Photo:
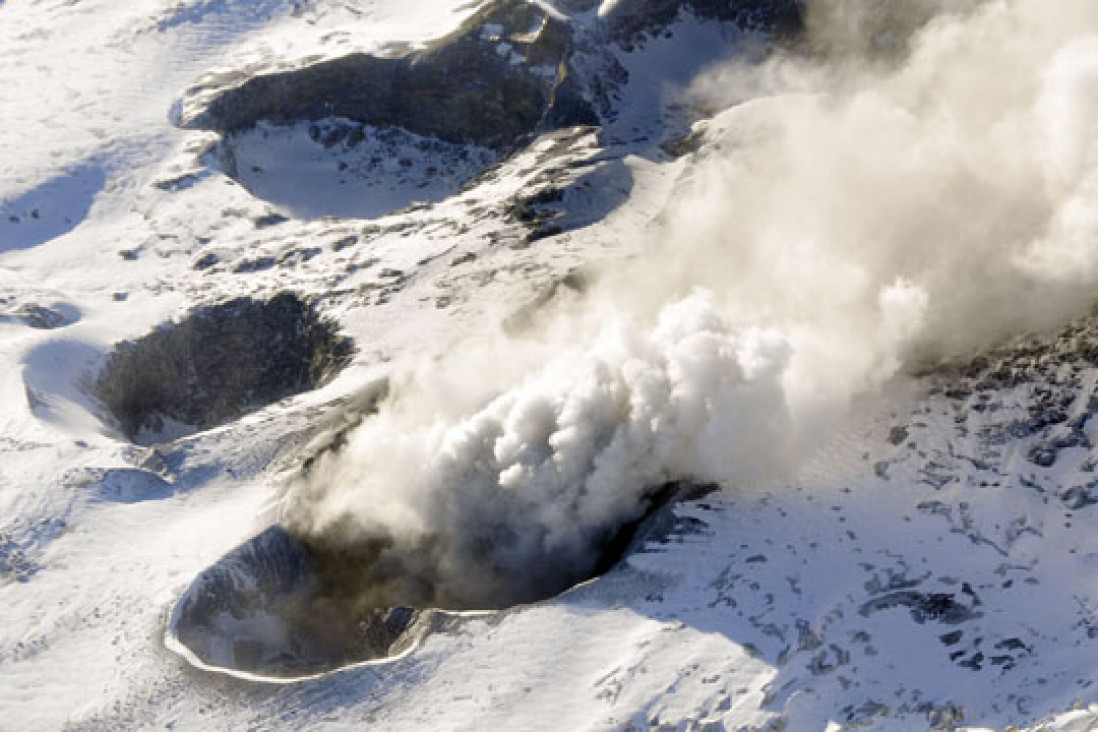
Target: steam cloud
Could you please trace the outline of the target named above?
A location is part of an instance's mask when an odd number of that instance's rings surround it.
[[[730,63],[706,73],[684,94],[711,111],[703,143],[645,253],[580,300],[560,305],[534,339],[494,341],[407,375],[377,415],[353,432],[345,449],[324,456],[288,495],[283,521],[300,535],[334,551],[371,558],[356,565],[376,591],[370,602],[476,607],[533,599],[587,575],[615,528],[642,515],[655,487],[676,479],[737,487],[790,469],[853,396],[879,387],[903,370],[968,353],[1015,333],[1052,326],[1090,305],[1098,271],[1098,5],[1091,0],[932,1],[852,3],[838,1],[809,3],[809,39],[802,47],[759,64]]]

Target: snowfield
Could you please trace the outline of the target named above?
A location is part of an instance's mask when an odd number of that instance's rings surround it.
[[[789,3],[383,0],[0,0],[0,729],[771,730],[1098,729],[1098,477],[1098,323],[1092,313],[1098,155],[1098,13],[1079,0],[1037,13],[1034,0],[1005,0],[914,45],[912,65],[833,105],[809,74],[752,74],[787,44]],[[282,621],[243,603],[265,568],[245,567],[213,621],[216,664],[180,640],[180,608],[202,574],[276,523],[335,553],[358,550],[371,530],[392,540],[382,548],[439,596],[453,584],[491,588],[530,574],[586,582],[499,610],[425,610],[385,658],[343,658],[334,670],[255,674],[231,633],[287,644]],[[331,115],[220,128],[211,120],[222,98],[261,108],[285,89],[341,82],[340,59],[366,54],[434,104],[483,104],[481,85],[424,87],[413,69],[451,54],[499,72],[514,93],[483,119],[483,140],[446,139],[447,122],[413,112],[390,123]],[[169,345],[193,360],[194,401],[174,413],[129,371],[113,386],[139,385],[132,423],[110,408],[102,375],[119,342],[139,340],[169,321],[184,335]],[[975,74],[939,82],[932,64],[990,65],[965,32],[996,32],[1032,22],[1024,50],[992,42],[1017,84],[978,86]],[[646,518],[617,565],[586,580],[618,527]],[[656,507],[653,490],[679,481],[706,487],[688,500]],[[206,312],[226,339],[178,325]],[[308,302],[259,316],[283,292]],[[177,373],[148,350],[150,380]],[[298,587],[272,567],[276,599]],[[265,367],[302,375],[264,387]],[[518,109],[534,125],[512,135],[509,114]],[[322,322],[354,343],[343,353]],[[482,529],[492,545],[454,535]]]

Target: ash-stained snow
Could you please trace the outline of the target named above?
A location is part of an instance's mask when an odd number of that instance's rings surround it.
[[[675,506],[614,570],[548,601],[491,613],[439,614],[392,660],[299,679],[235,679],[195,663],[169,634],[173,610],[194,579],[271,525],[285,480],[371,410],[383,383],[399,366],[506,329],[516,333],[575,288],[577,269],[632,259],[691,164],[699,113],[676,88],[721,56],[766,44],[760,22],[718,24],[703,2],[670,24],[606,26],[632,3],[537,3],[554,21],[618,39],[576,60],[576,71],[604,82],[600,124],[544,125],[515,148],[493,150],[332,118],[218,134],[176,128],[183,102],[203,101],[203,80],[297,68],[355,52],[394,58],[421,50],[460,27],[477,8],[455,0],[252,2],[0,1],[0,525],[0,727],[23,729],[292,729],[739,730],[1031,728],[1082,730],[1097,726],[1098,552],[1090,525],[1098,505],[1095,447],[1098,334],[1092,317],[921,377],[898,377],[855,403],[812,458],[792,476],[736,486]],[[305,296],[355,341],[354,362],[329,383],[167,442],[133,444],[92,388],[113,347],[203,306],[285,292]]]

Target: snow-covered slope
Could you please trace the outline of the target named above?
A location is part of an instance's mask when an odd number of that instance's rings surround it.
[[[731,339],[708,310],[650,334],[591,328],[584,293],[640,260],[649,263],[627,286],[658,305],[683,295],[685,270],[710,286],[731,269],[750,271],[764,256],[715,261],[652,248],[651,232],[683,213],[675,192],[723,191],[708,162],[766,139],[768,101],[702,117],[774,89],[732,82],[712,66],[735,56],[754,64],[799,33],[796,2],[550,2],[142,0],[128,3],[0,1],[0,604],[0,729],[420,729],[611,730],[1033,728],[1080,730],[1098,725],[1098,595],[1089,514],[1098,503],[1093,454],[1098,332],[1090,316],[977,355],[943,347],[954,359],[916,376],[914,367],[863,368],[857,354],[835,359],[862,385],[805,424],[785,422],[783,408],[714,447],[712,419],[693,432],[724,457],[773,451],[783,470],[746,470],[706,494],[656,512],[612,571],[547,600],[489,612],[423,612],[383,658],[330,671],[254,675],[230,640],[203,659],[179,632],[180,603],[236,549],[282,520],[305,469],[352,445],[341,475],[370,462],[353,454],[371,434],[353,429],[393,393],[392,423],[451,453],[498,420],[538,444],[524,410],[547,409],[576,428],[518,456],[507,482],[543,448],[553,455],[613,418],[591,394],[607,382],[642,405],[668,383],[666,409],[629,433],[677,434],[694,404],[769,405],[767,332]],[[429,115],[394,104],[383,116],[350,102],[309,118],[323,101],[299,90],[320,82],[349,93],[362,70],[392,75],[434,105]],[[515,86],[499,117],[469,118],[483,85],[407,70],[456,59]],[[573,514],[544,524],[629,523],[649,511],[652,485],[626,486],[627,509],[608,498],[592,508],[585,482]],[[255,633],[253,574],[230,573],[219,633]],[[175,411],[150,396],[180,350],[193,360],[194,401]],[[302,117],[218,123],[210,109],[257,110],[296,88]],[[143,350],[124,369],[110,359],[115,343],[142,338],[170,319],[184,324]],[[129,422],[107,396],[103,367],[115,363],[112,390],[140,384],[139,420]],[[701,359],[710,346],[737,375],[726,393],[690,400],[696,384],[728,384]],[[943,173],[957,195],[919,199],[946,208],[978,189],[996,206],[1013,198]],[[298,366],[310,374],[284,389],[260,388],[265,368]],[[1067,148],[1050,190],[1092,164],[1084,148]],[[1079,51],[1098,27],[1094,13],[1073,0],[1059,12],[1076,14]],[[660,467],[645,478],[710,481],[714,473]],[[334,335],[317,336],[320,320],[334,322],[356,349],[346,360]],[[424,426],[398,411],[417,400],[438,402]],[[1004,189],[1031,173],[1022,155],[1003,167]],[[1003,123],[979,158],[1010,144],[1019,128]],[[580,396],[544,390],[532,373],[556,374]],[[881,118],[883,134],[910,128],[898,104]],[[806,214],[849,213],[824,195]],[[437,467],[430,459],[390,474],[422,477]],[[793,341],[825,352],[836,330],[808,338]],[[1073,308],[1059,304],[1035,320],[1055,323]],[[652,439],[651,449],[705,454]],[[798,301],[798,324],[821,322]],[[1046,76],[1071,75],[1072,54]],[[210,338],[201,322],[215,322],[227,339]],[[274,572],[278,593],[299,579]],[[677,351],[666,359],[650,350],[669,341]],[[760,162],[733,157],[736,175]],[[592,332],[622,338],[590,345]],[[777,445],[805,449],[789,461]]]

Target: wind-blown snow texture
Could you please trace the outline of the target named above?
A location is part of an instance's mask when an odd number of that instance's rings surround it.
[[[484,17],[539,19],[521,30],[468,26],[484,8],[457,2],[8,2],[0,4],[0,404],[0,717],[23,729],[213,728],[556,729],[758,729],[1024,727],[1082,730],[1098,723],[1098,598],[1090,514],[1098,503],[1093,454],[1098,332],[1092,316],[1098,213],[1098,10],[1085,0],[942,3],[809,3],[800,22],[790,3],[628,3],[501,3]],[[679,505],[614,571],[552,599],[488,614],[446,615],[394,660],[300,679],[228,681],[181,646],[171,624],[178,599],[207,568],[276,521],[331,549],[383,536],[397,566],[432,589],[421,602],[471,608],[535,599],[589,574],[606,532],[641,515],[654,489],[676,479],[718,484],[717,493]],[[193,435],[145,435],[134,445],[93,393],[111,348],[205,305],[291,293],[308,299],[355,341],[354,363],[330,383]],[[328,60],[359,54],[431,57],[447,39],[464,39],[484,68],[499,69],[547,106],[535,129],[512,147],[492,150],[341,118],[260,124],[228,135],[175,128],[253,76],[318,72]]]

